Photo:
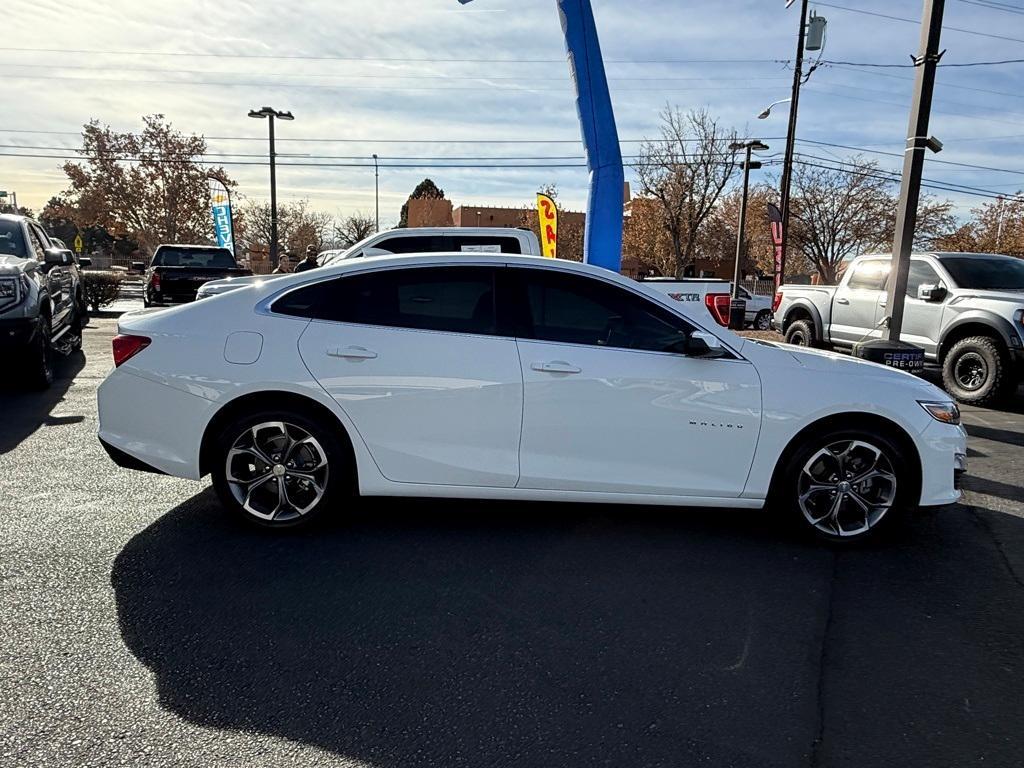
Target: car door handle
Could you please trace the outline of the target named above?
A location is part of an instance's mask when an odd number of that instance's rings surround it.
[[[328,356],[350,359],[373,359],[378,357],[377,353],[364,347],[358,346],[348,346],[350,347],[329,349],[327,352]]]
[[[836,298],[836,303],[844,305],[849,305],[849,300],[845,298]]]
[[[536,371],[558,373],[574,374],[582,372],[580,368],[564,361],[551,361],[549,362],[536,362],[532,363],[531,368]]]

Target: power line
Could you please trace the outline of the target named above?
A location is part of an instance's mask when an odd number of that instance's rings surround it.
[[[992,10],[1017,14],[1024,15],[1024,8],[1017,6],[1013,6],[1005,3],[993,2],[990,0],[958,0],[959,2]]]
[[[829,68],[833,68],[858,74],[865,74],[877,77],[882,77],[899,80],[912,83],[915,78],[870,70],[859,70],[839,63],[825,65]],[[1024,94],[1017,92],[1000,91],[943,82],[940,86],[944,89],[949,88],[1002,96],[1006,96],[1014,98],[1024,98]]]
[[[911,23],[917,25],[921,23],[920,19],[915,19],[890,15],[865,9],[855,8],[815,0],[815,4],[820,6],[892,20]],[[951,26],[943,25],[943,30],[957,32],[976,36],[1013,42],[1024,43],[1024,39],[983,32]]]
[[[453,57],[449,58],[425,57],[386,57],[289,54],[284,55],[248,53],[160,51],[147,50],[142,51],[54,48],[41,48],[0,46],[0,52],[33,53],[45,53],[128,56],[139,56],[279,60],[372,62],[453,63],[530,64],[565,64],[565,58],[535,59]],[[784,63],[788,60],[767,59],[617,59],[605,59],[606,64],[717,64]]]

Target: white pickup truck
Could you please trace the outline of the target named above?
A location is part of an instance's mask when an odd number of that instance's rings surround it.
[[[326,266],[350,259],[393,254],[447,252],[490,252],[532,255],[543,255],[536,235],[530,230],[510,228],[470,227],[441,227],[437,228],[398,228],[373,234],[347,249],[321,252],[318,257],[319,266]],[[198,291],[197,298],[201,299],[240,288],[258,281],[276,278],[281,274],[231,278],[207,282]]]
[[[640,280],[643,284],[664,294],[684,305],[684,310],[700,312],[700,307],[704,307],[720,325],[728,326],[732,286],[731,282],[714,278],[665,278],[657,277]],[[772,321],[772,298],[752,294],[740,285],[739,295],[745,302],[745,324],[759,330],[770,330]]]
[[[934,252],[913,254],[911,261],[901,339],[924,349],[926,361],[941,365],[944,387],[961,403],[985,405],[1016,389],[1024,371],[1024,260],[1002,255]],[[776,294],[774,326],[791,344],[849,350],[859,341],[883,336],[891,255],[867,255],[852,261],[838,286],[782,285]]]

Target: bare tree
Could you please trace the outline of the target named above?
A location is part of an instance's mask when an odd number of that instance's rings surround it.
[[[835,283],[843,264],[853,257],[870,251],[889,252],[892,247],[897,206],[896,182],[873,162],[855,156],[845,169],[797,162],[793,168],[790,239],[793,250],[801,250],[825,283]],[[919,246],[926,246],[937,236],[952,229],[951,203],[923,196],[919,204],[915,242]]]
[[[726,130],[703,109],[685,112],[667,106],[661,113],[661,139],[644,141],[635,169],[644,194],[658,201],[663,226],[669,235],[676,276],[682,276],[686,267],[693,263],[697,254],[701,229],[729,181],[737,165],[736,155],[728,146],[736,140],[735,132]]]
[[[335,223],[334,228],[334,236],[337,247],[348,248],[372,234],[376,231],[375,220],[374,216],[357,211]]]
[[[307,247],[312,244],[318,251],[331,241],[334,225],[331,215],[322,211],[311,210],[305,200],[278,204],[277,218],[278,222],[278,237],[282,252],[301,256]],[[248,201],[238,212],[246,249],[268,250],[271,238],[271,208],[269,202]]]

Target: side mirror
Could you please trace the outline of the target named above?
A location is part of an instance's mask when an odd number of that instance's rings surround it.
[[[44,253],[44,264],[49,267],[58,266],[67,266],[72,263],[73,257],[69,251],[53,248],[49,248]]]
[[[145,263],[141,261],[133,261],[131,264],[133,271],[141,272],[145,271],[146,267]]]
[[[718,358],[724,356],[725,350],[720,340],[714,335],[704,331],[697,330],[692,332],[687,341],[687,347],[686,352],[688,356],[702,358]]]
[[[928,284],[918,286],[917,299],[928,302],[940,302],[947,296],[947,291],[942,285]]]
[[[91,258],[87,257],[79,257],[78,262],[80,266],[84,268],[91,267],[92,263]]]

